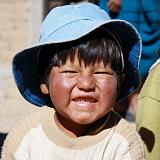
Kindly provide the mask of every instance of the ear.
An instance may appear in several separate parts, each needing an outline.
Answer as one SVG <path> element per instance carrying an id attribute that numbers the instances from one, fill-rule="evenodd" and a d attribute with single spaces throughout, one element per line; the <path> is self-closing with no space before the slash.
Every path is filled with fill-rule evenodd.
<path id="1" fill-rule="evenodd" d="M 46 84 L 41 84 L 40 87 L 42 93 L 45 94 L 49 94 L 49 92 L 48 88 Z"/>

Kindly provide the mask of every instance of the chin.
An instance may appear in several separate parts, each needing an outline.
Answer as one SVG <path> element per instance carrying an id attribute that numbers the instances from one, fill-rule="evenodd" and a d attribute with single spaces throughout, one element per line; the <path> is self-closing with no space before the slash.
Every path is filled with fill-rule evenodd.
<path id="1" fill-rule="evenodd" d="M 94 123 L 97 119 L 96 120 L 91 118 L 84 118 L 74 121 L 76 123 L 81 125 L 85 125 L 89 124 Z"/>

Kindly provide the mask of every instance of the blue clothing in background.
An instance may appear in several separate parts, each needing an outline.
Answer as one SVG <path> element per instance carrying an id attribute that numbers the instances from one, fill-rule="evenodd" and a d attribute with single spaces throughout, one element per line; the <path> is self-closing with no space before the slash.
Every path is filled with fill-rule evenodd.
<path id="1" fill-rule="evenodd" d="M 112 13 L 109 9 L 107 5 L 107 4 L 109 0 L 99 0 L 99 4 L 98 5 L 107 12 L 108 12 L 111 17 L 113 18 L 117 18 L 126 20 L 133 24 L 136 27 L 142 38 L 143 44 L 142 54 L 140 62 L 140 73 L 142 80 L 143 81 L 146 77 L 148 73 L 148 71 L 152 64 L 156 61 L 157 57 L 157 50 L 160 46 L 160 0 L 122 0 L 122 7 L 118 15 Z"/>

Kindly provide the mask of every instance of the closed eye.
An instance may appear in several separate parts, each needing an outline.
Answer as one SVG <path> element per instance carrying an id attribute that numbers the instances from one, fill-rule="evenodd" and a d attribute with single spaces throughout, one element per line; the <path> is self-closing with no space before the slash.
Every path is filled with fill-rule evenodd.
<path id="1" fill-rule="evenodd" d="M 93 73 L 99 75 L 104 74 L 102 75 L 106 74 L 113 75 L 113 73 L 111 72 L 105 72 L 101 71 L 103 72 L 99 71 L 97 72 L 95 72 Z"/>
<path id="2" fill-rule="evenodd" d="M 64 73 L 71 74 L 78 73 L 76 71 L 68 70 L 61 72 Z"/>

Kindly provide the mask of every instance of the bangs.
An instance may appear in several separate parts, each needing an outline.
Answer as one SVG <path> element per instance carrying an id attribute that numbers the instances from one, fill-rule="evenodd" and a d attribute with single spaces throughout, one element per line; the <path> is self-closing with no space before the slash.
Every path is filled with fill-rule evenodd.
<path id="1" fill-rule="evenodd" d="M 75 55 L 77 55 L 80 66 L 83 61 L 85 65 L 86 66 L 93 65 L 97 62 L 103 61 L 104 66 L 108 65 L 109 64 L 114 71 L 119 74 L 122 72 L 123 68 L 123 59 L 120 46 L 110 34 L 104 34 L 104 30 L 103 32 L 101 31 L 99 35 L 96 31 L 96 34 L 92 33 L 91 35 L 81 39 L 73 42 L 69 42 L 56 45 L 52 44 L 51 45 L 47 45 L 40 49 L 39 55 L 38 58 L 38 69 L 41 77 L 46 77 L 46 74 L 49 74 L 52 67 L 55 66 L 60 66 L 65 64 L 69 57 L 71 62 L 74 62 Z"/>
<path id="2" fill-rule="evenodd" d="M 55 54 L 54 58 L 53 56 L 53 61 L 56 62 L 60 62 L 58 63 L 53 63 L 56 65 L 63 65 L 65 64 L 67 59 L 70 58 L 70 61 L 73 62 L 75 57 L 75 55 L 77 55 L 79 63 L 81 64 L 82 60 L 84 62 L 85 66 L 93 65 L 97 62 L 103 61 L 104 66 L 107 66 L 105 65 L 110 64 L 112 68 L 117 70 L 114 65 L 115 60 L 119 64 L 120 62 L 121 64 L 120 53 L 120 52 L 115 42 L 109 39 L 104 39 L 104 38 L 102 39 L 98 39 L 90 40 L 81 44 L 77 46 L 75 46 L 70 49 L 63 50 L 62 52 L 59 52 L 59 54 Z M 116 65 L 118 66 L 120 65 Z"/>

